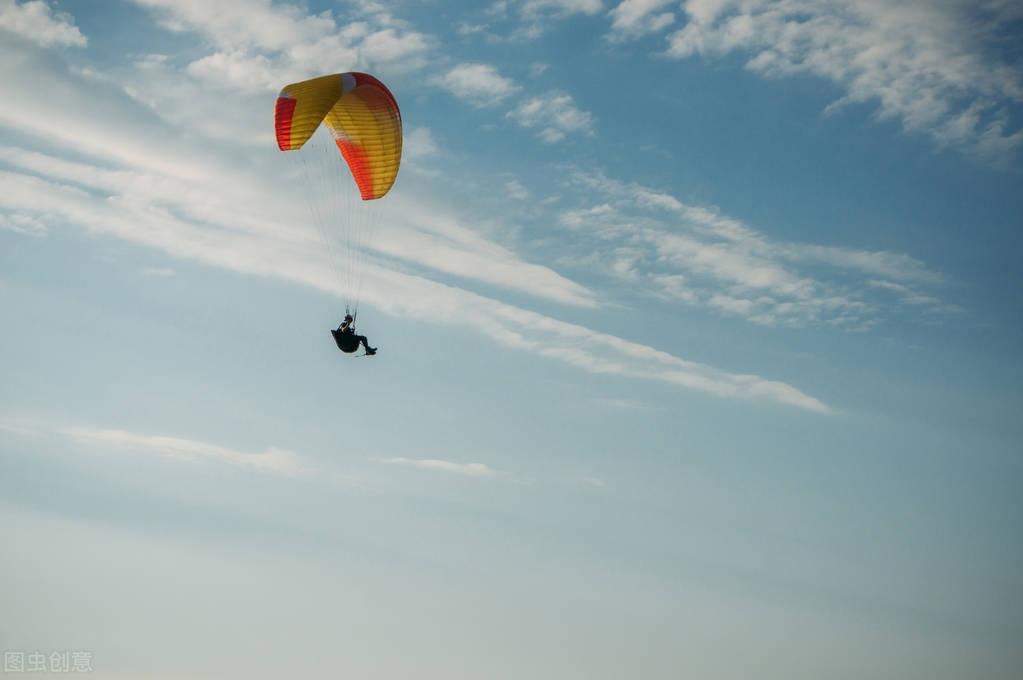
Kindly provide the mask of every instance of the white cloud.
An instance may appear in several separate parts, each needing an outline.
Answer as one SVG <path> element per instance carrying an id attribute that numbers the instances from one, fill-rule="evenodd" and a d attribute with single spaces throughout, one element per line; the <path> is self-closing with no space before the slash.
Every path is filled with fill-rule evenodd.
<path id="1" fill-rule="evenodd" d="M 495 105 L 518 91 L 520 87 L 511 80 L 501 75 L 493 66 L 477 63 L 464 63 L 457 65 L 441 76 L 436 77 L 433 81 L 436 85 L 467 101 L 476 106 L 486 106 Z"/>
<path id="2" fill-rule="evenodd" d="M 4 432 L 24 437 L 36 437 L 41 435 L 42 431 L 37 421 L 32 419 L 4 417 L 0 419 L 0 432 Z"/>
<path id="3" fill-rule="evenodd" d="M 555 143 L 565 138 L 567 134 L 594 135 L 594 118 L 590 113 L 577 108 L 571 95 L 557 91 L 551 91 L 539 96 L 530 98 L 522 102 L 506 115 L 524 128 L 539 128 L 538 134 L 542 140 L 548 143 Z"/>
<path id="4" fill-rule="evenodd" d="M 706 275 L 728 284 L 734 284 L 750 290 L 763 290 L 788 297 L 803 298 L 811 296 L 813 292 L 813 282 L 788 270 L 771 259 L 741 247 L 737 248 L 728 243 L 715 243 L 683 234 L 650 232 L 646 236 L 656 248 L 661 259 L 697 274 Z"/>
<path id="5" fill-rule="evenodd" d="M 908 255 L 883 251 L 868 251 L 849 248 L 803 244 L 779 244 L 776 251 L 780 257 L 795 262 L 803 262 L 824 264 L 839 268 L 855 270 L 865 274 L 888 277 L 900 280 L 932 284 L 941 283 L 942 277 L 938 273 L 928 269 L 924 263 Z"/>
<path id="6" fill-rule="evenodd" d="M 424 34 L 412 31 L 400 31 L 391 27 L 368 35 L 361 41 L 360 50 L 364 63 L 381 66 L 388 63 L 393 68 L 401 64 L 407 71 L 413 63 L 416 68 L 426 65 L 423 56 L 429 49 L 429 40 Z"/>
<path id="7" fill-rule="evenodd" d="M 575 306 L 596 307 L 596 295 L 585 287 L 563 277 L 547 267 L 521 261 L 512 251 L 486 239 L 448 215 L 441 215 L 415 201 L 392 201 L 388 226 L 381 226 L 372 246 L 385 254 L 417 262 L 447 273 L 512 289 Z"/>
<path id="8" fill-rule="evenodd" d="M 259 470 L 263 472 L 287 475 L 297 475 L 303 472 L 295 453 L 287 450 L 271 448 L 261 452 L 248 452 L 196 440 L 167 436 L 135 433 L 123 430 L 91 427 L 71 427 L 63 430 L 64 434 L 81 444 L 101 447 L 106 450 L 113 450 L 162 456 L 187 461 L 211 460 Z"/>
<path id="9" fill-rule="evenodd" d="M 544 127 L 538 134 L 539 138 L 544 142 L 548 144 L 554 144 L 563 140 L 566 136 L 562 130 L 554 127 Z"/>
<path id="10" fill-rule="evenodd" d="M 1001 59 L 993 46 L 1015 28 L 1011 5 L 990 2 L 982 7 L 970 1 L 894 3 L 883 0 L 863 0 L 853 3 L 836 0 L 694 0 L 684 4 L 690 20 L 682 29 L 670 36 L 667 54 L 680 59 L 698 55 L 717 57 L 739 50 L 751 55 L 746 68 L 771 78 L 808 74 L 828 79 L 845 90 L 845 97 L 828 108 L 832 110 L 847 102 L 878 102 L 881 117 L 899 120 L 907 131 L 927 133 L 940 144 L 958 146 L 995 154 L 1010 152 L 1023 144 L 1023 130 L 1011 122 L 1005 107 L 1023 102 L 1023 78 L 1019 69 Z"/>
<path id="11" fill-rule="evenodd" d="M 0 230 L 4 230 L 30 236 L 42 237 L 46 235 L 49 229 L 43 216 L 14 212 L 8 213 L 0 213 Z"/>
<path id="12" fill-rule="evenodd" d="M 744 316 L 752 316 L 752 313 L 756 306 L 756 302 L 749 300 L 736 298 L 726 295 L 720 294 L 716 294 L 711 296 L 708 301 L 710 305 L 714 306 L 728 313 Z"/>
<path id="13" fill-rule="evenodd" d="M 950 313 L 957 313 L 963 311 L 959 306 L 946 304 L 933 295 L 922 293 L 908 285 L 884 280 L 871 280 L 867 283 L 873 287 L 890 292 L 898 297 L 903 304 L 922 307 L 932 310 Z"/>
<path id="14" fill-rule="evenodd" d="M 285 84 L 278 66 L 270 59 L 263 55 L 237 51 L 214 53 L 191 62 L 186 68 L 186 72 L 194 77 L 214 84 L 244 91 L 256 89 L 269 91 L 278 90 Z M 354 50 L 349 57 L 354 62 Z"/>
<path id="15" fill-rule="evenodd" d="M 457 31 L 459 35 L 465 36 L 485 33 L 487 29 L 487 24 L 472 24 L 465 22 L 461 22 L 458 26 Z"/>
<path id="16" fill-rule="evenodd" d="M 506 345 L 532 351 L 549 358 L 560 360 L 592 373 L 644 379 L 692 389 L 725 398 L 742 399 L 765 399 L 821 413 L 830 413 L 831 409 L 822 402 L 786 384 L 765 379 L 759 376 L 727 373 L 702 364 L 685 360 L 653 348 L 510 306 L 501 305 L 487 323 L 484 332 Z"/>
<path id="17" fill-rule="evenodd" d="M 670 301 L 679 301 L 691 304 L 697 304 L 699 297 L 696 291 L 688 287 L 687 280 L 685 276 L 681 274 L 655 274 L 650 277 L 655 289 L 661 297 Z"/>
<path id="18" fill-rule="evenodd" d="M 412 29 L 372 4 L 361 8 L 366 15 L 361 21 L 340 22 L 329 10 L 312 16 L 296 5 L 258 0 L 212 3 L 201 0 L 133 0 L 157 13 L 164 27 L 171 31 L 199 33 L 212 42 L 217 51 L 193 61 L 185 70 L 195 77 L 223 87 L 254 92 L 278 89 L 286 84 L 324 72 L 327 63 L 333 72 L 361 69 L 373 70 L 385 76 L 392 73 L 413 71 L 422 68 L 431 49 L 431 37 Z"/>
<path id="19" fill-rule="evenodd" d="M 616 411 L 627 412 L 645 410 L 649 409 L 648 405 L 641 401 L 631 399 L 615 398 L 597 398 L 593 401 L 602 407 Z"/>
<path id="20" fill-rule="evenodd" d="M 674 4 L 675 0 L 624 0 L 609 13 L 612 18 L 612 24 L 609 38 L 613 41 L 622 41 L 636 38 L 649 33 L 657 32 L 666 28 L 674 22 L 675 16 L 673 12 L 660 12 L 664 7 Z"/>
<path id="21" fill-rule="evenodd" d="M 566 226 L 575 227 L 583 225 L 589 225 L 594 221 L 606 216 L 617 215 L 614 209 L 608 202 L 584 209 L 568 210 L 563 212 L 559 217 L 559 221 Z"/>
<path id="22" fill-rule="evenodd" d="M 488 39 L 495 42 L 522 42 L 536 40 L 558 22 L 577 16 L 593 16 L 600 13 L 604 6 L 602 0 L 518 0 L 514 2 L 500 1 L 492 3 L 485 13 L 491 24 L 485 28 L 491 28 L 502 23 L 511 22 L 513 27 L 504 35 L 500 35 L 495 29 L 486 33 Z"/>
<path id="23" fill-rule="evenodd" d="M 73 17 L 61 12 L 54 12 L 48 3 L 42 0 L 31 0 L 19 3 L 14 0 L 0 0 L 0 29 L 12 32 L 27 40 L 42 46 L 64 46 L 83 47 L 87 45 L 87 39 L 74 24 Z"/>
<path id="24" fill-rule="evenodd" d="M 599 13 L 603 8 L 603 0 L 525 0 L 522 5 L 522 13 L 526 16 L 567 16 L 575 14 L 593 15 Z"/>
<path id="25" fill-rule="evenodd" d="M 880 311 L 871 280 L 878 277 L 925 287 L 941 284 L 942 277 L 912 256 L 890 252 L 778 241 L 713 208 L 686 204 L 670 194 L 611 179 L 598 172 L 568 171 L 569 185 L 584 189 L 584 197 L 605 202 L 563 210 L 559 222 L 580 236 L 602 241 L 592 266 L 646 287 L 663 300 L 703 306 L 762 325 L 804 326 L 811 324 L 837 325 L 856 330 L 874 324 Z M 912 299 L 932 311 L 952 309 L 934 296 L 919 293 Z"/>
<path id="26" fill-rule="evenodd" d="M 403 134 L 403 144 L 402 153 L 403 159 L 414 162 L 432 157 L 439 153 L 440 149 L 433 137 L 431 129 L 423 127 L 407 129 Z"/>
<path id="27" fill-rule="evenodd" d="M 381 463 L 456 474 L 469 477 L 484 478 L 493 478 L 505 474 L 484 464 L 478 463 L 461 463 L 438 459 L 415 459 L 400 457 L 378 459 Z"/>
<path id="28" fill-rule="evenodd" d="M 681 212 L 685 210 L 686 206 L 673 196 L 664 193 L 656 192 L 642 188 L 639 188 L 636 192 L 636 200 L 642 207 L 657 208 L 677 212 Z"/>
<path id="29" fill-rule="evenodd" d="M 187 130 L 189 137 L 213 139 L 217 144 L 250 148 L 265 148 L 274 145 L 273 131 L 266 124 L 265 101 L 282 85 L 268 63 L 261 72 L 258 59 L 252 58 L 252 67 L 248 74 L 241 71 L 229 75 L 219 71 L 218 59 L 196 60 L 181 69 L 168 55 L 146 54 L 113 72 L 117 77 L 90 71 L 87 75 L 111 90 L 126 93 L 140 105 L 148 109 L 153 117 L 164 121 L 170 130 Z M 217 72 L 208 74 L 203 70 L 207 65 Z"/>
<path id="30" fill-rule="evenodd" d="M 187 462 L 212 461 L 284 476 L 298 476 L 310 471 L 300 463 L 298 455 L 291 451 L 273 447 L 257 452 L 243 450 L 193 439 L 155 434 L 134 432 L 120 429 L 87 425 L 69 426 L 48 419 L 0 417 L 0 431 L 26 437 L 58 436 L 67 438 L 80 445 L 108 452 L 119 452 L 159 456 Z"/>
<path id="31" fill-rule="evenodd" d="M 221 49 L 232 50 L 255 48 L 280 51 L 298 43 L 309 42 L 323 37 L 337 30 L 337 26 L 330 12 L 310 16 L 298 6 L 284 3 L 275 4 L 268 0 L 233 0 L 229 2 L 212 3 L 205 0 L 133 0 L 136 4 L 156 11 L 162 25 L 169 30 L 178 32 L 199 31 Z"/>
<path id="32" fill-rule="evenodd" d="M 657 192 L 636 185 L 633 189 L 637 205 L 648 208 L 657 208 L 678 214 L 702 233 L 736 244 L 743 243 L 758 250 L 770 250 L 773 255 L 789 261 L 824 264 L 840 268 L 857 270 L 864 273 L 932 283 L 940 283 L 940 276 L 926 267 L 921 261 L 906 255 L 882 251 L 867 251 L 849 248 L 808 244 L 782 243 L 768 244 L 765 237 L 737 220 L 720 214 L 717 210 L 685 204 L 669 194 Z"/>
<path id="33" fill-rule="evenodd" d="M 505 185 L 506 194 L 511 198 L 518 201 L 527 200 L 530 196 L 530 194 L 526 187 L 516 180 L 509 180 Z"/>
<path id="34" fill-rule="evenodd" d="M 156 278 L 169 278 L 175 276 L 177 272 L 173 269 L 168 267 L 145 267 L 140 271 L 146 276 Z"/>
<path id="35" fill-rule="evenodd" d="M 488 16 L 500 18 L 506 16 L 508 12 L 508 7 L 509 3 L 508 0 L 494 0 L 487 9 L 486 13 Z"/>

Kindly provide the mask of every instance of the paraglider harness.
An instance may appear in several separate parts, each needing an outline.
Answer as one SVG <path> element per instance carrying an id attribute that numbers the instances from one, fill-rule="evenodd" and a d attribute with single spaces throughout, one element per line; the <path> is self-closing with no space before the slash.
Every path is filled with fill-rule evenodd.
<path id="1" fill-rule="evenodd" d="M 343 352 L 349 354 L 355 353 L 359 349 L 360 343 L 359 338 L 354 331 L 355 318 L 358 313 L 352 314 L 346 306 L 346 313 L 345 320 L 351 317 L 351 321 L 345 326 L 344 322 L 336 329 L 331 330 L 332 335 L 338 348 Z M 360 356 L 366 356 L 366 354 L 361 354 Z"/>

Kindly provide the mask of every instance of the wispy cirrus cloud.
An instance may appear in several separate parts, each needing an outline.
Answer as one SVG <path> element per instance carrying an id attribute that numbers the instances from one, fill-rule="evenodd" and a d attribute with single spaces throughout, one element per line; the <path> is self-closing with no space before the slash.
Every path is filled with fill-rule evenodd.
<path id="1" fill-rule="evenodd" d="M 88 427 L 69 427 L 61 432 L 80 444 L 101 447 L 105 450 L 110 450 L 161 456 L 190 462 L 201 461 L 214 461 L 258 470 L 262 472 L 292 476 L 304 472 L 298 461 L 298 456 L 292 451 L 274 448 L 259 452 L 250 452 L 192 439 L 161 435 L 145 434 L 116 429 Z"/>
<path id="2" fill-rule="evenodd" d="M 435 471 L 469 477 L 490 479 L 507 474 L 481 463 L 463 463 L 440 459 L 425 458 L 421 459 L 401 457 L 377 459 L 380 463 L 414 468 L 424 470 Z"/>
<path id="3" fill-rule="evenodd" d="M 667 56 L 682 59 L 698 55 L 712 59 L 736 52 L 750 54 L 746 68 L 771 79 L 807 74 L 830 80 L 845 91 L 845 95 L 829 107 L 829 112 L 847 103 L 878 103 L 880 118 L 898 120 L 905 130 L 927 134 L 941 146 L 955 146 L 998 156 L 1016 151 L 1023 142 L 1023 130 L 1008 109 L 1023 104 L 1023 73 L 1010 54 L 996 47 L 1017 32 L 1022 13 L 1018 3 L 954 1 L 899 3 L 871 0 L 851 3 L 832 0 L 691 0 L 684 4 L 688 22 L 668 38 Z"/>
<path id="4" fill-rule="evenodd" d="M 0 431 L 23 437 L 60 437 L 86 448 L 100 451 L 161 457 L 189 463 L 217 463 L 255 470 L 263 473 L 293 477 L 309 472 L 295 452 L 273 446 L 262 451 L 251 451 L 186 437 L 148 433 L 91 425 L 69 425 L 48 419 L 1 416 Z"/>
<path id="5" fill-rule="evenodd" d="M 464 35 L 480 34 L 493 42 L 526 42 L 538 39 L 560 21 L 577 16 L 595 16 L 605 8 L 602 0 L 495 0 L 482 12 L 481 21 L 476 23 L 463 23 L 460 33 Z"/>
<path id="6" fill-rule="evenodd" d="M 595 15 L 603 9 L 603 0 L 522 0 L 521 5 L 521 11 L 527 15 L 537 15 L 552 14 L 562 16 L 569 16 L 575 14 Z"/>
<path id="7" fill-rule="evenodd" d="M 960 306 L 944 302 L 935 296 L 924 293 L 908 285 L 888 280 L 870 280 L 866 283 L 872 287 L 889 292 L 895 296 L 902 304 L 922 308 L 927 311 L 931 311 L 947 313 L 958 313 L 964 311 Z"/>
<path id="8" fill-rule="evenodd" d="M 807 326 L 815 323 L 861 330 L 876 323 L 888 304 L 876 294 L 882 290 L 933 311 L 952 311 L 955 307 L 941 302 L 935 295 L 921 293 L 919 288 L 940 285 L 942 277 L 919 260 L 904 254 L 826 245 L 777 241 L 748 225 L 713 208 L 686 204 L 672 195 L 635 184 L 624 183 L 592 171 L 569 172 L 569 183 L 584 190 L 583 197 L 600 197 L 605 202 L 563 210 L 559 223 L 584 239 L 591 239 L 597 257 L 588 263 L 631 284 L 642 286 L 667 301 L 703 306 L 762 325 Z M 879 286 L 876 279 L 894 282 L 892 286 Z"/>

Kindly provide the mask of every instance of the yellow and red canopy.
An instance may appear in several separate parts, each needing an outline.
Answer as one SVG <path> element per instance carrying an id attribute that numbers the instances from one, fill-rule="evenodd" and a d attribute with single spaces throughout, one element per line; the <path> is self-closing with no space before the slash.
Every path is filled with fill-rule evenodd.
<path id="1" fill-rule="evenodd" d="M 275 110 L 275 126 L 278 145 L 282 151 L 293 151 L 301 148 L 322 123 L 328 128 L 348 166 L 364 200 L 376 199 L 385 195 L 394 183 L 400 164 L 402 145 L 401 115 L 396 100 L 386 86 L 374 77 L 364 73 L 352 72 L 324 76 L 284 86 L 277 99 Z"/>

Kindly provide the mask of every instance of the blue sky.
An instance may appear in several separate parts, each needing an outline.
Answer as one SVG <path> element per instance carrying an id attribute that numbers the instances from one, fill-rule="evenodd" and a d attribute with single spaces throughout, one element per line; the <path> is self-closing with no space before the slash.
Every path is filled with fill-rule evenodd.
<path id="1" fill-rule="evenodd" d="M 0 304 L 5 321 L 0 340 L 0 647 L 6 652 L 88 651 L 96 677 L 655 678 L 1016 678 L 1023 663 L 1020 377 L 1023 77 L 1018 46 L 1023 14 L 1017 3 L 784 0 L 528 0 L 487 3 L 365 0 L 300 4 L 260 1 L 23 2 L 0 0 Z M 359 361 L 338 353 L 327 333 L 344 311 L 334 262 L 317 239 L 295 164 L 275 148 L 272 100 L 286 82 L 352 69 L 380 76 L 401 103 L 406 141 L 403 165 L 366 252 L 360 326 L 381 354 Z"/>

